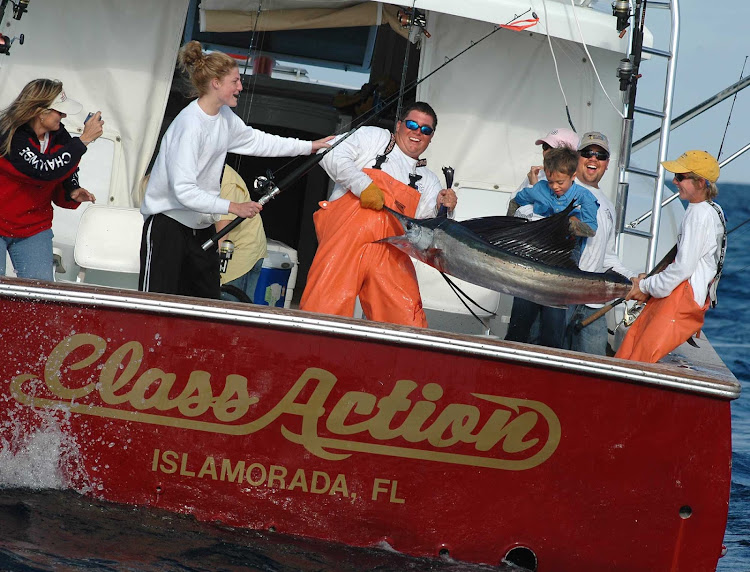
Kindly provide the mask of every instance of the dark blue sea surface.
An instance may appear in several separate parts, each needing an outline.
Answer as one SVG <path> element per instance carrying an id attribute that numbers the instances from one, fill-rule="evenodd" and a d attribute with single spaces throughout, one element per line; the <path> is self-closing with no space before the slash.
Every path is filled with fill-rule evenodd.
<path id="1" fill-rule="evenodd" d="M 720 192 L 717 200 L 727 215 L 730 234 L 724 271 L 719 288 L 719 304 L 707 313 L 704 331 L 719 355 L 743 385 L 743 395 L 732 403 L 733 464 L 728 526 L 725 537 L 725 543 L 728 549 L 726 556 L 720 560 L 717 570 L 723 572 L 750 571 L 750 394 L 750 306 L 748 302 L 750 273 L 750 223 L 733 230 L 750 218 L 750 185 L 719 184 Z"/>
<path id="2" fill-rule="evenodd" d="M 382 549 L 362 549 L 260 531 L 230 529 L 215 524 L 199 523 L 185 516 L 94 501 L 70 491 L 51 490 L 43 478 L 44 462 L 32 449 L 29 464 L 41 470 L 20 483 L 30 488 L 0 488 L 0 571 L 126 570 L 131 571 L 219 571 L 252 570 L 280 572 L 309 570 L 353 572 L 361 570 L 477 572 L 497 568 L 453 562 L 449 560 L 413 558 Z M 750 227 L 749 223 L 731 233 L 724 274 L 719 290 L 719 306 L 708 312 L 704 331 L 722 358 L 748 391 L 750 386 L 750 305 L 747 301 L 750 272 Z M 725 539 L 728 554 L 719 561 L 719 572 L 750 571 L 750 397 L 744 395 L 732 403 L 733 463 L 729 516 Z M 722 185 L 718 200 L 728 215 L 728 229 L 733 229 L 750 218 L 750 185 Z M 0 483 L 9 475 L 15 483 L 23 476 L 13 469 L 4 451 L 0 450 Z M 48 450 L 51 444 L 45 440 L 37 450 Z"/>

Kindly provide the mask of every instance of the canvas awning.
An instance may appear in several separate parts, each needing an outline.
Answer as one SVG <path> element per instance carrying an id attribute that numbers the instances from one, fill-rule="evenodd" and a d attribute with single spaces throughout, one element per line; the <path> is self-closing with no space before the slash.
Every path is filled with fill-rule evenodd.
<path id="1" fill-rule="evenodd" d="M 397 22 L 397 12 L 402 6 L 375 1 L 324 0 L 202 0 L 200 7 L 200 31 L 205 32 L 267 31 L 358 26 L 375 26 L 386 23 L 403 36 L 407 37 L 407 30 Z M 615 31 L 613 15 L 588 8 L 591 0 L 573 0 L 576 6 L 575 13 L 570 0 L 415 0 L 406 4 L 422 10 L 497 24 L 507 23 L 519 14 L 528 14 L 523 18 L 531 18 L 531 13 L 537 14 L 542 21 L 529 32 L 545 34 L 564 40 L 580 42 L 579 24 L 586 32 L 585 40 L 588 45 L 612 51 L 624 51 L 626 41 Z M 643 45 L 652 46 L 652 36 L 647 30 Z"/>
<path id="2" fill-rule="evenodd" d="M 408 37 L 408 30 L 399 25 L 397 20 L 398 6 L 375 2 L 303 2 L 299 0 L 287 0 L 283 2 L 264 2 L 260 12 L 256 2 L 243 0 L 212 0 L 202 2 L 200 10 L 200 32 L 217 32 L 268 31 L 377 26 L 388 23 L 401 36 Z M 246 5 L 245 9 L 240 9 L 240 5 Z"/>

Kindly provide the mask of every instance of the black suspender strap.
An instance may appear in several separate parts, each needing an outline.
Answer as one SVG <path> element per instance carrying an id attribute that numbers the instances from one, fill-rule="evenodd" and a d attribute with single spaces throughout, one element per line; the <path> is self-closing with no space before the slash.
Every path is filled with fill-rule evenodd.
<path id="1" fill-rule="evenodd" d="M 395 136 L 393 133 L 390 134 L 390 140 L 382 154 L 377 156 L 375 160 L 375 163 L 372 168 L 375 169 L 381 170 L 383 164 L 387 159 L 387 155 L 391 153 L 394 148 L 396 143 Z"/>
<path id="2" fill-rule="evenodd" d="M 723 226 L 723 234 L 719 257 L 717 264 L 717 271 L 715 276 L 709 284 L 709 297 L 711 301 L 711 307 L 713 308 L 718 304 L 717 294 L 717 290 L 723 269 L 724 262 L 727 244 L 727 228 L 725 219 L 721 210 L 714 202 L 708 200 L 707 202 L 714 208 Z"/>
<path id="3" fill-rule="evenodd" d="M 385 149 L 384 152 L 376 157 L 375 162 L 372 168 L 375 169 L 381 170 L 383 164 L 387 159 L 388 154 L 392 152 L 396 144 L 395 135 L 391 132 L 390 140 Z M 417 190 L 417 182 L 422 179 L 422 175 L 414 173 L 409 175 L 409 186 Z M 425 167 L 427 163 L 426 159 L 419 159 L 415 165 L 415 169 L 421 167 Z"/>

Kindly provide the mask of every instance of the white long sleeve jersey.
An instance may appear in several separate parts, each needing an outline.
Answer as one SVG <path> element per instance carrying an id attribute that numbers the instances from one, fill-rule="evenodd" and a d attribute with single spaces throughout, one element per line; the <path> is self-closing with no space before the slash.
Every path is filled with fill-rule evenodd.
<path id="1" fill-rule="evenodd" d="M 603 273 L 611 269 L 628 278 L 636 276 L 637 272 L 632 271 L 623 265 L 616 253 L 615 246 L 615 208 L 611 202 L 601 190 L 577 181 L 581 185 L 591 191 L 599 203 L 599 208 L 597 212 L 597 223 L 598 227 L 595 236 L 587 239 L 586 244 L 579 260 L 579 269 L 589 272 Z M 586 304 L 593 308 L 601 308 L 604 304 Z"/>
<path id="2" fill-rule="evenodd" d="M 382 128 L 367 126 L 359 129 L 327 154 L 321 161 L 321 165 L 329 176 L 336 182 L 329 200 L 334 201 L 341 197 L 349 190 L 358 197 L 364 189 L 372 183 L 371 179 L 362 172 L 363 168 L 373 167 L 377 156 L 383 154 L 390 140 L 390 132 Z M 437 213 L 437 198 L 439 191 L 443 188 L 437 176 L 426 167 L 416 167 L 418 160 L 405 155 L 396 144 L 380 169 L 401 182 L 409 184 L 409 174 L 418 174 L 422 177 L 416 184 L 421 195 L 416 212 L 415 218 L 419 219 L 435 217 Z"/>
<path id="3" fill-rule="evenodd" d="M 191 228 L 200 229 L 210 226 L 216 220 L 212 215 L 228 214 L 230 201 L 220 198 L 220 182 L 227 152 L 264 157 L 287 156 L 310 154 L 312 150 L 312 142 L 268 134 L 247 125 L 227 106 L 222 106 L 218 114 L 214 116 L 206 114 L 194 100 L 179 113 L 165 133 L 148 183 L 141 210 L 144 217 L 162 213 Z"/>
<path id="4" fill-rule="evenodd" d="M 676 259 L 663 271 L 640 281 L 640 290 L 656 298 L 665 298 L 683 281 L 688 280 L 693 290 L 695 302 L 702 307 L 707 297 L 709 284 L 716 274 L 724 230 L 724 227 L 716 210 L 706 201 L 698 203 L 689 203 L 681 224 Z"/>

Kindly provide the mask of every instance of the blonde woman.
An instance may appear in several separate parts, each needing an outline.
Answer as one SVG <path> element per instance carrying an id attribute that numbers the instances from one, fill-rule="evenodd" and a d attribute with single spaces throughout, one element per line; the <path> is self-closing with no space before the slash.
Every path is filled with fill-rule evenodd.
<path id="1" fill-rule="evenodd" d="M 718 161 L 706 151 L 693 150 L 686 152 L 675 160 L 661 163 L 667 170 L 675 174 L 673 180 L 678 189 L 679 198 L 689 203 L 681 224 L 675 260 L 662 271 L 649 277 L 643 274 L 634 279 L 632 288 L 626 298 L 647 302 L 646 306 L 628 332 L 615 357 L 637 361 L 655 363 L 700 330 L 709 304 L 716 301 L 716 290 L 726 248 L 726 221 L 721 207 L 712 200 L 719 194 L 715 183 L 720 173 Z"/>
<path id="2" fill-rule="evenodd" d="M 53 281 L 52 237 L 53 202 L 60 207 L 74 209 L 82 202 L 95 200 L 95 195 L 80 187 L 77 174 L 78 164 L 88 145 L 102 134 L 103 121 L 99 112 L 87 121 L 80 138 L 72 138 L 60 121 L 68 115 L 79 113 L 82 108 L 81 104 L 67 97 L 60 81 L 46 79 L 37 79 L 28 83 L 8 108 L 0 112 L 0 199 L 3 215 L 0 219 L 0 276 L 6 275 L 6 252 L 9 256 L 18 277 Z"/>
<path id="3" fill-rule="evenodd" d="M 243 88 L 237 62 L 227 55 L 219 52 L 204 54 L 198 41 L 191 41 L 180 50 L 178 62 L 188 76 L 198 98 L 186 106 L 173 121 L 163 137 L 141 207 L 145 220 L 141 249 L 141 267 L 139 286 L 143 291 L 188 295 L 218 299 L 220 295 L 219 257 L 216 250 L 203 251 L 201 245 L 214 234 L 214 221 L 229 213 L 245 218 L 254 217 L 263 207 L 254 201 L 236 203 L 220 197 L 220 182 L 227 152 L 264 157 L 306 155 L 328 146 L 326 138 L 316 141 L 305 141 L 268 134 L 248 126 L 229 108 L 237 106 L 239 95 Z"/>

